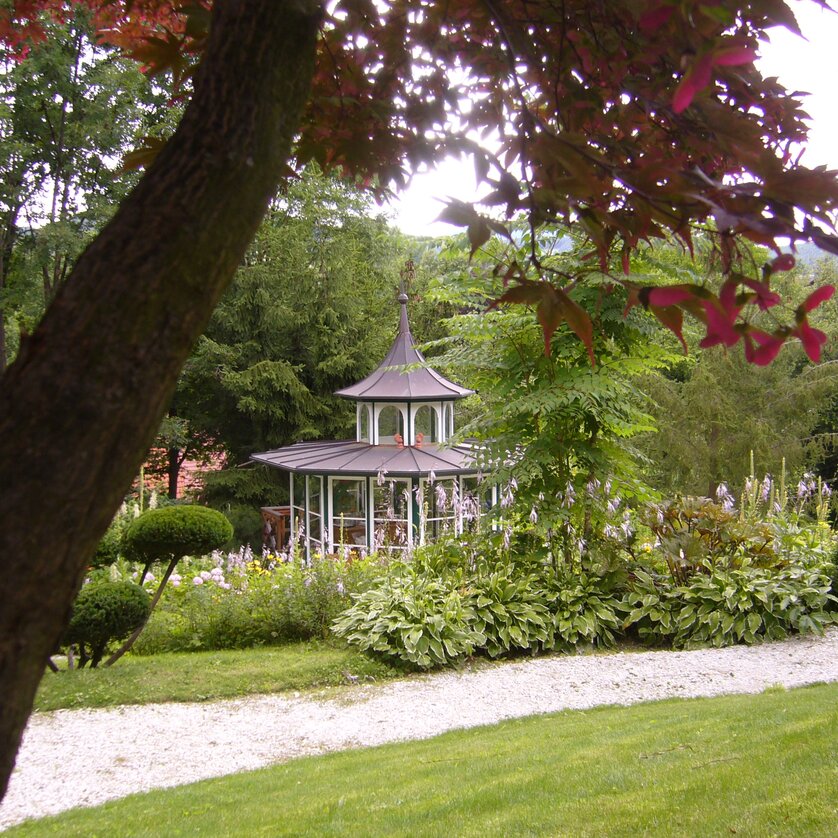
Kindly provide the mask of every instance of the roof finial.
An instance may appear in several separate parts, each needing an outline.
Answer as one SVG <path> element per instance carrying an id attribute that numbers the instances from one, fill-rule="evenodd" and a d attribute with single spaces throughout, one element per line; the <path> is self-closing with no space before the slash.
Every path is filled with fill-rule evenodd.
<path id="1" fill-rule="evenodd" d="M 400 273 L 399 294 L 398 299 L 400 303 L 408 303 L 407 289 L 413 282 L 415 278 L 415 266 L 413 260 L 409 258 L 405 261 L 405 266 Z"/>

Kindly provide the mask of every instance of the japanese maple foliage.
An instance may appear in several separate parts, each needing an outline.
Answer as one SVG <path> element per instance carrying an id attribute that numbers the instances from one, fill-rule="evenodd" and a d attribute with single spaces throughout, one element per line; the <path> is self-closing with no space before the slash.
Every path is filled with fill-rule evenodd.
<path id="1" fill-rule="evenodd" d="M 775 25 L 798 31 L 792 12 L 782 0 L 446 0 L 336 0 L 328 5 L 319 40 L 317 68 L 296 149 L 297 164 L 315 159 L 325 169 L 338 169 L 382 192 L 406 186 L 413 171 L 453 153 L 468 154 L 487 193 L 481 203 L 495 218 L 455 201 L 442 218 L 466 229 L 474 250 L 505 228 L 497 219 L 525 214 L 535 232 L 544 225 L 578 225 L 586 232 L 601 270 L 629 288 L 629 304 L 642 303 L 680 337 L 683 311 L 707 324 L 703 345 L 743 343 L 748 359 L 766 364 L 789 337 L 800 338 L 810 358 L 818 360 L 823 340 L 808 324 L 808 308 L 787 312 L 770 284 L 771 274 L 793 267 L 793 257 L 784 253 L 752 277 L 739 256 L 743 239 L 780 251 L 778 240 L 809 241 L 838 254 L 835 226 L 838 191 L 835 172 L 804 166 L 794 154 L 806 138 L 805 114 L 797 97 L 754 68 L 760 42 Z M 103 38 L 123 47 L 152 72 L 172 71 L 177 83 L 185 78 L 206 37 L 209 0 L 181 3 L 158 0 L 76 0 L 90 7 Z M 687 286 L 652 293 L 630 281 L 630 257 L 640 243 L 671 236 L 690 249 L 696 228 L 713 235 L 723 287 Z M 591 352 L 591 318 L 568 296 L 581 277 L 551 274 L 539 261 L 534 247 L 529 263 L 500 266 L 511 285 L 498 302 L 523 302 L 536 308 L 549 352 L 550 335 L 565 321 Z M 60 14 L 67 4 L 56 0 L 14 0 L 14 15 L 36 29 L 39 13 Z M 19 43 L 10 27 L 12 11 L 0 18 L 0 38 Z M 770 309 L 771 327 L 752 320 Z"/>

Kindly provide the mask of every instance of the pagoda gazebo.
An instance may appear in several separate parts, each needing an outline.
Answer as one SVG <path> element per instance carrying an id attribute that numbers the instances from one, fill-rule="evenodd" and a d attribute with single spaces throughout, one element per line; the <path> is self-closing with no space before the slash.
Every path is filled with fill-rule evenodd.
<path id="1" fill-rule="evenodd" d="M 467 444 L 447 445 L 454 432 L 454 402 L 474 392 L 453 383 L 428 366 L 411 335 L 407 312 L 408 296 L 402 291 L 398 298 L 401 309 L 398 334 L 382 364 L 365 379 L 334 394 L 356 402 L 356 435 L 354 440 L 302 442 L 250 456 L 252 460 L 289 472 L 289 506 L 262 508 L 267 547 L 279 550 L 294 541 L 309 559 L 312 554 L 344 553 L 350 550 L 402 549 L 434 540 L 442 531 L 458 534 L 474 524 L 482 509 L 493 501 L 491 486 L 479 487 L 475 448 Z"/>

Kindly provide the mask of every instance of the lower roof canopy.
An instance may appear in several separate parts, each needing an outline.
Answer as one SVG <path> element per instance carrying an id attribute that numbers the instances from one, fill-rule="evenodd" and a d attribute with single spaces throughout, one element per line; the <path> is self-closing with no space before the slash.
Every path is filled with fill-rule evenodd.
<path id="1" fill-rule="evenodd" d="M 477 472 L 479 468 L 476 461 L 477 447 L 467 443 L 455 446 L 444 447 L 431 443 L 418 446 L 376 445 L 354 441 L 302 442 L 265 452 L 252 454 L 250 460 L 294 473 L 332 475 L 376 475 L 385 474 L 391 477 L 426 476 L 432 472 L 438 476 Z"/>

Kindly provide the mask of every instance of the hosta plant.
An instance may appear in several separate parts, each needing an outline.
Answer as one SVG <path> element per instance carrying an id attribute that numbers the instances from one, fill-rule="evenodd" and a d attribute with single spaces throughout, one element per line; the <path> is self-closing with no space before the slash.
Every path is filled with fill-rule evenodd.
<path id="1" fill-rule="evenodd" d="M 441 579 L 423 578 L 408 571 L 391 577 L 379 586 L 353 597 L 354 603 L 332 625 L 332 632 L 363 650 L 379 653 L 424 668 L 447 664 L 469 655 L 487 639 L 474 630 L 470 595 L 465 595 Z"/>
<path id="2" fill-rule="evenodd" d="M 497 657 L 514 650 L 537 650 L 541 648 L 551 648 L 553 644 L 552 619 L 537 577 L 531 574 L 519 574 L 509 573 L 515 566 L 504 563 L 498 565 L 488 573 L 478 575 L 470 581 L 471 627 L 476 635 L 485 638 L 479 645 L 492 657 Z"/>
<path id="3" fill-rule="evenodd" d="M 584 645 L 590 645 L 607 648 L 613 646 L 622 631 L 624 608 L 621 597 L 615 591 L 616 579 L 581 570 L 575 573 L 550 574 L 543 580 L 543 598 L 551 616 L 554 639 L 554 648 L 578 648 Z"/>
<path id="4" fill-rule="evenodd" d="M 792 632 L 821 632 L 836 619 L 829 609 L 835 599 L 830 593 L 830 579 L 824 569 L 796 566 L 773 570 L 745 565 L 739 568 L 708 568 L 709 574 L 694 574 L 685 585 L 675 586 L 667 578 L 655 578 L 645 572 L 637 572 L 625 600 L 629 610 L 625 625 L 634 627 L 641 639 L 654 642 L 668 641 L 680 648 L 710 645 L 719 647 L 741 643 L 751 644 L 766 639 L 780 639 Z"/>

